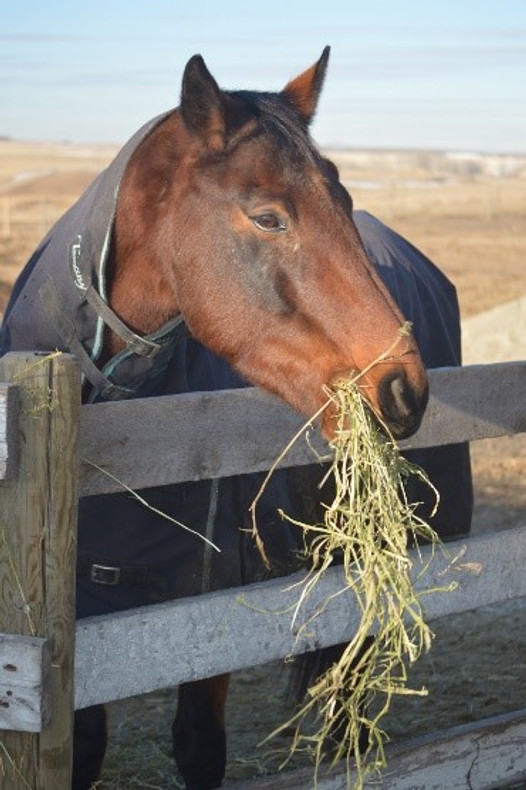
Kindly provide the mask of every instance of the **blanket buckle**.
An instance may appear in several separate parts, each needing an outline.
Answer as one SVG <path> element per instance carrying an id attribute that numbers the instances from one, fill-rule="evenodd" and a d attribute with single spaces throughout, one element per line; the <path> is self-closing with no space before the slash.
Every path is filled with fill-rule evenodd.
<path id="1" fill-rule="evenodd" d="M 107 566 L 96 564 L 92 564 L 90 571 L 90 581 L 103 585 L 115 586 L 120 583 L 121 569 L 118 567 Z"/>

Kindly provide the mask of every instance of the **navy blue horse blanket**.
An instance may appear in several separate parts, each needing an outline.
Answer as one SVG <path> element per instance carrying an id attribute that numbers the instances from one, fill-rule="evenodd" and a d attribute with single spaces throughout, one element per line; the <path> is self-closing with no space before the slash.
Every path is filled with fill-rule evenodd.
<path id="1" fill-rule="evenodd" d="M 141 128 L 110 165 L 51 230 L 27 264 L 15 286 L 4 319 L 0 339 L 0 353 L 23 350 L 61 350 L 75 354 L 82 366 L 85 402 L 247 386 L 227 364 L 188 335 L 177 318 L 146 339 L 137 337 L 107 308 L 105 275 L 119 183 L 132 151 L 162 117 Z M 127 493 L 97 496 L 81 500 L 79 507 L 77 606 L 79 618 L 253 581 L 264 572 L 248 531 L 250 505 L 261 484 L 262 475 L 250 474 L 218 480 L 193 482 L 149 489 L 140 493 L 151 505 L 213 540 L 221 553 L 207 551 L 203 542 L 147 509 Z M 356 211 L 353 216 L 369 257 L 407 319 L 411 322 L 425 365 L 429 368 L 460 365 L 460 327 L 455 287 L 420 251 L 368 213 Z M 297 519 L 315 518 L 319 507 L 316 488 L 323 474 L 319 465 L 277 471 L 259 505 L 258 525 L 277 573 L 293 569 L 300 536 L 278 516 L 278 508 Z M 468 533 L 473 505 L 468 445 L 460 444 L 407 454 L 425 469 L 442 497 L 433 525 L 444 538 Z M 98 363 L 105 323 L 125 338 L 127 348 L 102 367 Z M 412 501 L 423 501 L 424 516 L 430 494 L 416 483 Z"/>

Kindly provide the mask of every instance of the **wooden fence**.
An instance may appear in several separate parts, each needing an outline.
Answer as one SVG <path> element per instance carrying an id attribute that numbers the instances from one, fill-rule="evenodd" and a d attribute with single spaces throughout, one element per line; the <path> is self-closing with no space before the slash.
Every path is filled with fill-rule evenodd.
<path id="1" fill-rule="evenodd" d="M 0 364 L 0 423 L 0 470 L 5 479 L 0 485 L 0 602 L 0 785 L 6 789 L 70 790 L 72 709 L 114 700 L 241 668 L 348 640 L 359 615 L 352 600 L 338 596 L 311 623 L 307 632 L 292 626 L 286 611 L 295 599 L 291 577 L 86 620 L 74 623 L 75 518 L 78 497 L 120 490 L 123 484 L 135 488 L 269 469 L 286 437 L 294 435 L 302 419 L 274 397 L 255 389 L 190 394 L 80 407 L 79 369 L 68 355 L 9 354 Z M 388 766 L 381 787 L 393 789 L 488 790 L 526 777 L 526 710 L 388 749 Z M 431 371 L 431 400 L 419 432 L 404 444 L 414 448 L 526 432 L 526 361 Z M 526 528 L 449 543 L 449 560 L 439 553 L 430 561 L 428 572 L 414 584 L 429 587 L 455 578 L 459 583 L 456 593 L 425 596 L 428 619 L 526 596 Z M 301 772 L 238 786 L 303 790 L 312 786 L 312 774 Z M 343 584 L 340 569 L 329 571 L 306 605 L 305 618 Z M 300 440 L 282 462 L 290 466 L 312 462 L 312 444 L 321 452 L 326 446 L 313 429 L 309 441 Z M 319 790 L 341 790 L 348 786 L 346 776 L 336 773 L 318 783 Z"/>

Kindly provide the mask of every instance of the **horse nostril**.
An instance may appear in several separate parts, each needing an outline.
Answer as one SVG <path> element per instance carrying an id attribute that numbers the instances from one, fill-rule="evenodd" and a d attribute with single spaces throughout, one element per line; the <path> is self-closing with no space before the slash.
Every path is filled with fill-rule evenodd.
<path id="1" fill-rule="evenodd" d="M 403 377 L 399 376 L 390 381 L 390 388 L 393 401 L 400 417 L 407 418 L 414 412 L 416 405 L 416 400 L 411 390 L 407 387 L 407 383 Z"/>
<path id="2" fill-rule="evenodd" d="M 428 395 L 427 387 L 423 393 L 417 393 L 408 381 L 404 372 L 388 374 L 381 382 L 379 388 L 379 401 L 383 416 L 389 428 L 397 439 L 405 438 L 413 434 L 419 427 L 427 403 Z"/>

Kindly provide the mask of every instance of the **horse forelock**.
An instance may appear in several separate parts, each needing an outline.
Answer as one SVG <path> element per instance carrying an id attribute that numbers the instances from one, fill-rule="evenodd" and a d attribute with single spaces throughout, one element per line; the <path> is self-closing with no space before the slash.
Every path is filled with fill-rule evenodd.
<path id="1" fill-rule="evenodd" d="M 285 157 L 320 167 L 322 163 L 322 157 L 309 134 L 308 130 L 297 112 L 284 98 L 281 94 L 251 91 L 234 91 L 226 94 L 238 100 L 244 107 L 243 119 L 250 117 L 250 122 L 244 124 L 245 135 L 241 127 L 240 133 L 234 141 L 236 143 L 255 137 L 266 136 L 274 142 L 276 147 Z"/>

